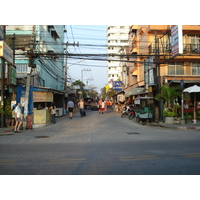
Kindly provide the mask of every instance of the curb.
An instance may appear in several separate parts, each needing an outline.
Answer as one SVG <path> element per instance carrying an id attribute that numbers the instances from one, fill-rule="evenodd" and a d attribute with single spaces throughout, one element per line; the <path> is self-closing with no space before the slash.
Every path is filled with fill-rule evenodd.
<path id="1" fill-rule="evenodd" d="M 178 129 L 187 130 L 188 129 L 193 130 L 200 129 L 200 127 L 177 127 L 173 126 L 175 127 L 170 127 L 159 125 L 160 127 L 165 128 Z"/>

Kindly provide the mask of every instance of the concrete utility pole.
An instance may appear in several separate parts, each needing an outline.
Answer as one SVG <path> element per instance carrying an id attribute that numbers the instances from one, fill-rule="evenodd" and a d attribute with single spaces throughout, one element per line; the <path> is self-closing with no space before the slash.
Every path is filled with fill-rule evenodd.
<path id="1" fill-rule="evenodd" d="M 66 90 L 67 76 L 67 67 L 68 53 L 68 46 L 79 46 L 79 45 L 78 41 L 76 45 L 76 43 L 68 43 L 67 41 L 66 46 L 66 58 L 65 69 L 64 76 L 65 74 L 64 81 L 65 85 L 64 86 L 64 90 Z"/>
<path id="2" fill-rule="evenodd" d="M 82 70 L 81 71 L 81 82 L 83 83 L 83 71 L 91 71 L 91 69 L 84 69 Z M 82 93 L 82 97 L 80 98 L 83 98 L 83 85 L 82 85 L 81 89 Z"/>
<path id="3" fill-rule="evenodd" d="M 28 55 L 29 57 L 29 64 L 27 70 L 27 76 L 26 91 L 25 95 L 24 110 L 24 120 L 23 127 L 26 128 L 27 124 L 28 109 L 29 101 L 30 90 L 31 76 L 32 68 L 34 64 L 34 52 L 36 45 L 36 37 L 35 33 L 36 25 L 33 25 L 32 32 L 32 47 Z"/>
<path id="4" fill-rule="evenodd" d="M 1 102 L 2 110 L 5 111 L 5 101 L 4 97 L 5 91 L 5 58 L 1 58 Z M 5 127 L 5 121 L 4 117 L 5 119 L 4 113 L 1 113 L 1 128 Z M 3 38 L 5 41 L 5 35 L 6 27 L 4 24 L 2 27 L 4 31 Z"/>

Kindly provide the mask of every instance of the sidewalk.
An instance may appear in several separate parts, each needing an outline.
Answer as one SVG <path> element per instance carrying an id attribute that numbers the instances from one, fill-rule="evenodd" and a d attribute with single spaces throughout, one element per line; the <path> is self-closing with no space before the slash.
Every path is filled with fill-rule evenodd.
<path id="1" fill-rule="evenodd" d="M 0 137 L 2 135 L 6 135 L 15 134 L 13 130 L 9 127 L 4 127 L 6 128 L 0 128 Z"/>
<path id="2" fill-rule="evenodd" d="M 165 128 L 181 129 L 200 129 L 200 123 L 199 122 L 195 124 L 191 123 L 183 124 L 185 125 L 177 124 L 168 124 L 161 122 L 157 123 L 158 125 L 159 126 Z"/>

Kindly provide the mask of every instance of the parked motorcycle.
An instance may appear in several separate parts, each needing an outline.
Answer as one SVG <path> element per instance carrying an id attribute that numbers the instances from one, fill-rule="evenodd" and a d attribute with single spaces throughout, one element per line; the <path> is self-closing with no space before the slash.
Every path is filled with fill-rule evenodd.
<path id="1" fill-rule="evenodd" d="M 129 121 L 130 120 L 135 117 L 135 112 L 133 108 L 131 108 L 129 114 L 128 119 L 129 117 Z"/>
<path id="2" fill-rule="evenodd" d="M 121 113 L 121 118 L 123 118 L 127 116 L 129 116 L 130 108 L 129 106 L 125 106 L 122 114 Z"/>

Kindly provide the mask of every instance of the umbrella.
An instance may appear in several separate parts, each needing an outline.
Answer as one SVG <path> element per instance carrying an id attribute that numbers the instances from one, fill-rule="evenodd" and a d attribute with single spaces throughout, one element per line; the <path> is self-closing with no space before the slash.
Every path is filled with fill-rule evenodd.
<path id="1" fill-rule="evenodd" d="M 196 103 L 196 93 L 199 92 L 200 92 L 200 87 L 196 85 L 189 87 L 183 90 L 183 92 L 194 93 L 195 93 L 194 102 L 194 119 L 196 119 L 196 110 L 195 112 L 196 105 L 195 107 Z"/>

